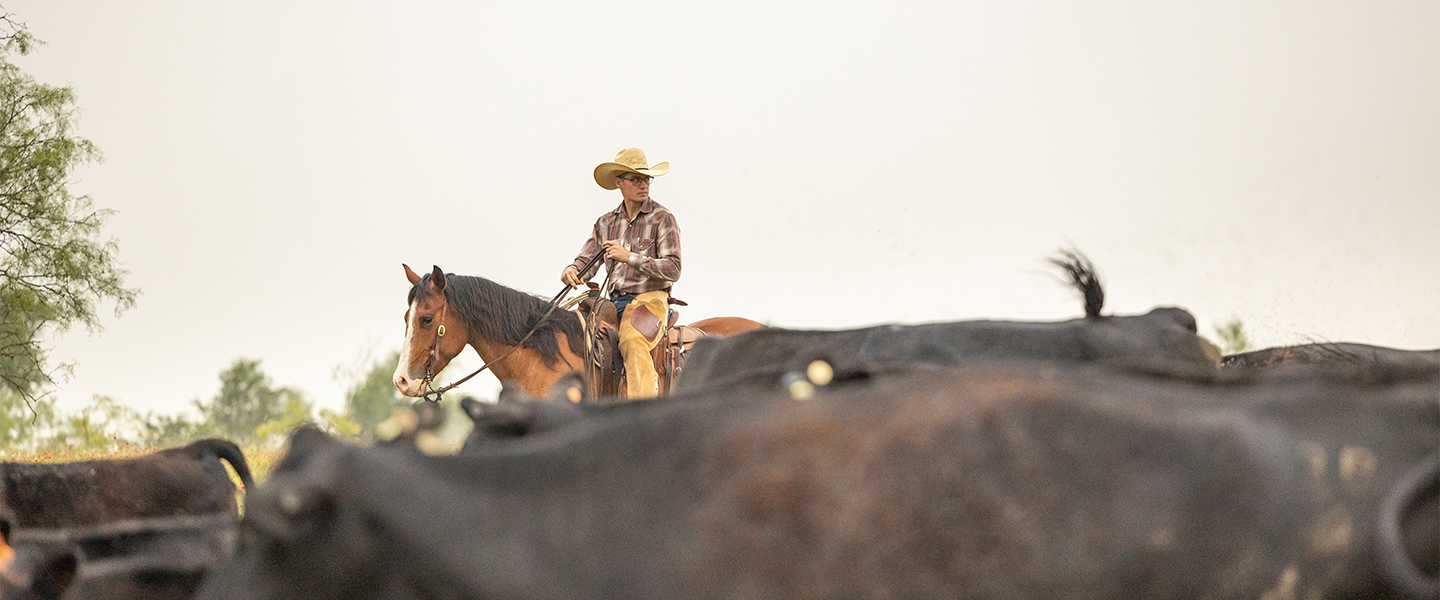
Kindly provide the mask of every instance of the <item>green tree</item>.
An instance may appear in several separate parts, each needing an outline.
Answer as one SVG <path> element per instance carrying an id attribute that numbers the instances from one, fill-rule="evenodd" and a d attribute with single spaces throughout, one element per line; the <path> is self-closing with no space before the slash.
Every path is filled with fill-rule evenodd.
<path id="1" fill-rule="evenodd" d="M 59 418 L 53 398 L 40 398 L 28 403 L 23 395 L 15 390 L 0 386 L 0 448 L 8 449 L 29 448 L 36 446 L 46 430 Z"/>
<path id="2" fill-rule="evenodd" d="M 325 408 L 319 409 L 320 423 L 325 430 L 335 436 L 345 436 L 353 438 L 361 434 L 361 426 L 357 423 L 350 419 L 348 415 Z"/>
<path id="3" fill-rule="evenodd" d="M 259 427 L 271 422 L 284 419 L 289 405 L 293 402 L 298 402 L 308 410 L 308 405 L 297 390 L 274 386 L 260 369 L 258 360 L 238 359 L 226 370 L 220 374 L 221 386 L 219 394 L 209 403 L 195 402 L 204 418 L 218 434 L 232 439 L 245 440 L 253 439 Z"/>
<path id="4" fill-rule="evenodd" d="M 376 426 L 392 416 L 395 411 L 408 405 L 409 401 L 400 395 L 392 380 L 394 365 L 398 363 L 399 351 L 373 364 L 363 379 L 351 387 L 347 395 L 346 410 L 345 416 L 359 428 L 359 433 L 365 437 L 373 439 Z"/>
<path id="5" fill-rule="evenodd" d="M 167 415 L 147 414 L 144 420 L 144 428 L 140 439 L 145 445 L 161 448 L 181 446 L 197 439 L 221 435 L 212 424 L 203 420 L 194 420 L 184 415 Z"/>
<path id="6" fill-rule="evenodd" d="M 123 286 L 124 270 L 116 263 L 117 242 L 100 238 L 100 228 L 112 212 L 95 208 L 88 196 L 74 196 L 68 187 L 72 169 L 101 157 L 93 144 L 73 133 L 76 119 L 75 97 L 71 88 L 40 84 L 10 61 L 11 56 L 27 54 L 38 43 L 13 16 L 0 10 L 0 118 L 0 386 L 20 393 L 32 410 L 37 390 L 54 382 L 57 367 L 48 364 L 44 334 L 63 331 L 76 324 L 98 330 L 97 306 L 104 301 L 114 301 L 116 315 L 133 305 L 137 291 Z"/>
<path id="7" fill-rule="evenodd" d="M 141 416 L 133 409 L 108 396 L 96 395 L 88 406 L 73 414 L 67 414 L 57 419 L 49 437 L 40 445 L 51 448 L 79 448 L 95 450 L 112 450 L 122 445 L 139 441 L 144 428 Z"/>
<path id="8" fill-rule="evenodd" d="M 295 428 L 307 424 L 314 424 L 312 406 L 299 397 L 292 397 L 287 400 L 282 414 L 279 418 L 263 424 L 255 429 L 254 436 L 258 441 L 272 441 L 282 437 Z"/>
<path id="9" fill-rule="evenodd" d="M 318 421 L 314 416 L 311 405 L 299 398 L 293 398 L 287 402 L 283 416 L 258 427 L 255 432 L 256 440 L 265 443 L 281 442 L 295 428 L 304 425 L 315 425 L 335 436 L 356 437 L 360 432 L 360 427 L 345 416 L 329 409 L 321 408 Z"/>

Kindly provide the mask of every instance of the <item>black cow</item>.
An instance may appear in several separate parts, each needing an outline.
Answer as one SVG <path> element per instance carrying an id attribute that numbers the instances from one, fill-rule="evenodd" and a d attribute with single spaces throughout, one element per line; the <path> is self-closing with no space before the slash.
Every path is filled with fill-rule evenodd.
<path id="1" fill-rule="evenodd" d="M 982 365 L 876 376 L 796 402 L 780 391 L 717 392 L 588 416 L 572 425 L 456 456 L 430 457 L 343 444 L 313 429 L 296 433 L 290 451 L 247 505 L 240 552 L 197 596 L 206 599 L 377 598 L 1384 598 L 1400 595 L 1381 573 L 1396 571 L 1426 586 L 1436 577 L 1435 532 L 1418 530 L 1438 509 L 1431 486 L 1407 483 L 1440 441 L 1440 373 L 1338 377 L 1313 375 L 1201 383 L 1120 374 L 1092 366 L 1052 363 Z M 1396 506 L 1389 524 L 1378 519 L 1382 506 Z"/>
<path id="2" fill-rule="evenodd" d="M 84 598 L 184 598 L 190 595 L 206 571 L 219 563 L 216 554 L 233 552 L 234 522 L 238 517 L 235 487 L 221 461 L 229 462 L 248 491 L 255 484 L 243 454 L 234 443 L 221 439 L 207 439 L 137 458 L 51 463 L 0 463 L 0 528 L 14 552 L 14 562 L 4 571 L 4 598 Z M 229 523 L 219 529 L 175 523 L 188 520 L 207 523 L 214 521 Z M 165 524 L 153 525 L 145 518 L 160 519 Z"/>
<path id="3" fill-rule="evenodd" d="M 100 524 L 132 518 L 214 514 L 237 514 L 236 489 L 221 460 L 231 463 L 247 490 L 253 487 L 253 478 L 243 455 L 234 442 L 212 438 L 134 458 L 51 463 L 0 463 L 0 500 L 13 528 L 53 528 Z"/>
<path id="4" fill-rule="evenodd" d="M 1222 367 L 1228 369 L 1272 369 L 1293 367 L 1299 365 L 1332 364 L 1346 364 L 1358 366 L 1379 365 L 1390 367 L 1433 368 L 1440 365 L 1440 350 L 1405 350 L 1365 344 L 1342 342 L 1324 342 L 1271 348 L 1225 356 L 1220 363 Z"/>
<path id="5" fill-rule="evenodd" d="M 1197 335 L 1196 318 L 1181 308 L 1161 307 L 1139 316 L 1101 316 L 1104 294 L 1092 265 L 1081 255 L 1066 252 L 1065 258 L 1051 261 L 1064 269 L 1085 301 L 1086 317 L 1061 322 L 967 321 L 912 325 L 886 325 L 847 330 L 799 330 L 767 328 L 724 337 L 705 337 L 698 340 L 689 353 L 674 390 L 681 391 L 747 382 L 771 385 L 788 372 L 803 371 L 810 362 L 822 359 L 843 372 L 877 363 L 913 363 L 948 366 L 986 359 L 1033 359 L 1072 362 L 1089 362 L 1166 372 L 1214 372 L 1221 356 L 1215 346 Z"/>

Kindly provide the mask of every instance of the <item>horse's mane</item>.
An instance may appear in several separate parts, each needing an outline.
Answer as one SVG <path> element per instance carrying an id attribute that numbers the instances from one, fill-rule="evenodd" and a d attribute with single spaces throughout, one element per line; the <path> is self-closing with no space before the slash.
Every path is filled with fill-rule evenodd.
<path id="1" fill-rule="evenodd" d="M 445 295 L 452 309 L 465 321 L 467 328 L 477 336 L 514 345 L 519 343 L 546 311 L 550 304 L 545 300 L 496 283 L 482 277 L 446 274 Z M 562 358 L 555 334 L 564 332 L 572 352 L 581 357 L 585 355 L 584 337 L 580 320 L 571 313 L 557 308 L 522 345 L 538 352 L 548 368 Z M 429 297 L 431 274 L 427 273 L 413 286 L 407 297 L 407 306 L 416 299 Z"/>
<path id="2" fill-rule="evenodd" d="M 1060 250 L 1060 257 L 1050 258 L 1049 262 L 1063 271 L 1071 284 L 1079 293 L 1084 301 L 1085 314 L 1087 318 L 1098 318 L 1104 302 L 1104 292 L 1098 274 L 1090 260 L 1077 250 Z"/>

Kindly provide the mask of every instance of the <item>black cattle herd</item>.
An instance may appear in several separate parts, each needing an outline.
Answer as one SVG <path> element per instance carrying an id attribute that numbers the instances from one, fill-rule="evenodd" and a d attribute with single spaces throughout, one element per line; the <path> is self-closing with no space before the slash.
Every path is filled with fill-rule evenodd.
<path id="1" fill-rule="evenodd" d="M 203 440 L 141 458 L 56 464 L 0 463 L 1 599 L 170 598 L 231 599 L 809 598 L 1124 599 L 1440 599 L 1440 351 L 1406 351 L 1351 343 L 1320 343 L 1223 356 L 1199 335 L 1188 311 L 1162 307 L 1138 316 L 1101 316 L 1102 290 L 1087 263 L 1062 262 L 1086 302 L 1086 317 L 1062 322 L 971 321 L 830 331 L 767 329 L 697 342 L 671 395 L 624 403 L 572 402 L 585 388 L 578 378 L 561 379 L 549 398 L 534 398 L 507 385 L 496 402 L 461 401 L 475 427 L 458 454 L 425 452 L 419 438 L 438 423 L 439 410 L 422 402 L 398 438 L 368 446 L 342 441 L 310 427 L 293 431 L 285 456 L 257 487 L 237 446 L 225 440 Z M 234 488 L 221 460 L 230 463 L 245 484 L 243 518 L 239 517 Z"/>

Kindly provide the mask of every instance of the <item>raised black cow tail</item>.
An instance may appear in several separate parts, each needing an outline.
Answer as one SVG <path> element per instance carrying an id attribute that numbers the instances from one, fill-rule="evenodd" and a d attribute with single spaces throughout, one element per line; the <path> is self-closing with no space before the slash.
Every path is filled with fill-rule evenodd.
<path id="1" fill-rule="evenodd" d="M 1407 553 L 1402 532 L 1405 513 L 1440 487 L 1440 453 L 1429 457 L 1406 473 L 1384 498 L 1378 517 L 1375 549 L 1382 572 L 1388 582 L 1408 599 L 1429 600 L 1440 598 L 1440 579 L 1429 578 L 1416 567 Z"/>
<path id="2" fill-rule="evenodd" d="M 1098 274 L 1090 260 L 1077 250 L 1069 250 L 1061 249 L 1058 257 L 1047 259 L 1050 263 L 1063 271 L 1069 282 L 1083 298 L 1086 318 L 1099 318 L 1104 302 L 1104 293 Z"/>
<path id="3" fill-rule="evenodd" d="M 246 489 L 246 493 L 253 489 L 254 483 L 248 464 L 239 447 L 234 443 L 228 440 L 220 438 L 206 438 L 192 443 L 186 448 L 199 453 L 204 453 L 213 455 L 230 463 Z"/>

